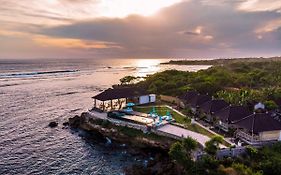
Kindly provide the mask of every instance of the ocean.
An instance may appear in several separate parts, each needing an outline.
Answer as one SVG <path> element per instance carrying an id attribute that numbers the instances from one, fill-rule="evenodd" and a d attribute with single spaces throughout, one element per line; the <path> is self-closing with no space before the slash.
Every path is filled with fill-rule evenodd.
<path id="1" fill-rule="evenodd" d="M 84 132 L 71 130 L 63 127 L 62 123 L 71 117 L 92 108 L 93 103 L 91 97 L 103 90 L 119 82 L 119 79 L 127 75 L 142 76 L 169 69 L 175 69 L 187 71 L 195 71 L 208 68 L 210 66 L 190 66 L 160 65 L 160 62 L 164 62 L 168 60 L 148 59 L 116 59 L 96 60 L 87 59 L 27 60 L 0 60 L 0 171 L 0 175 L 21 174 L 106 174 L 124 174 L 124 168 L 134 164 L 145 162 L 150 157 L 141 157 L 129 155 L 123 145 L 117 146 L 113 150 L 107 143 L 96 140 L 94 136 Z M 56 128 L 49 128 L 48 125 L 50 121 L 57 121 L 60 125 Z"/>

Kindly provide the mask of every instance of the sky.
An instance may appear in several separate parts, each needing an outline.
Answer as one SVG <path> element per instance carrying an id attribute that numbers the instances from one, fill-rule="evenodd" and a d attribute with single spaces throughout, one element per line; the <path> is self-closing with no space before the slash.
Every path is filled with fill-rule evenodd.
<path id="1" fill-rule="evenodd" d="M 4 59 L 33 58 L 41 59 L 48 58 L 198 58 L 262 57 L 281 56 L 281 0 L 19 0 L 0 0 L 0 58 Z"/>

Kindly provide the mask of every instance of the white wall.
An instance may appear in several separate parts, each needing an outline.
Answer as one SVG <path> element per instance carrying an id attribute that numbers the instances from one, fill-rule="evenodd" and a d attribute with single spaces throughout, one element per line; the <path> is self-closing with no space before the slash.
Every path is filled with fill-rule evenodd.
<path id="1" fill-rule="evenodd" d="M 151 95 L 147 95 L 141 96 L 139 98 L 139 104 L 144 104 L 156 102 L 156 95 L 154 94 L 149 94 Z"/>
<path id="2" fill-rule="evenodd" d="M 145 104 L 150 103 L 149 99 L 149 95 L 144 95 L 146 96 L 140 96 L 139 99 L 139 104 Z"/>
<path id="3" fill-rule="evenodd" d="M 150 96 L 150 101 L 151 103 L 156 102 L 156 96 L 157 95 L 153 94 L 148 95 Z"/>

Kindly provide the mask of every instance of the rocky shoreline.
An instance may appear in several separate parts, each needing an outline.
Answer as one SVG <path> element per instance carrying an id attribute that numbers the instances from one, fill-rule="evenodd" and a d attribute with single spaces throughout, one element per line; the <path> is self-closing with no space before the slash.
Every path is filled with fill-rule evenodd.
<path id="1" fill-rule="evenodd" d="M 168 151 L 170 146 L 176 141 L 162 136 L 156 136 L 149 134 L 145 134 L 138 130 L 130 128 L 126 128 L 114 125 L 106 120 L 96 119 L 92 117 L 89 120 L 89 113 L 85 112 L 79 116 L 77 115 L 69 119 L 68 123 L 71 128 L 77 129 L 81 129 L 88 132 L 93 132 L 103 139 L 109 138 L 112 142 L 127 145 L 127 150 L 129 154 L 134 155 L 140 155 L 144 156 L 153 155 L 153 159 L 149 160 L 145 165 L 136 165 L 129 167 L 125 169 L 126 174 L 147 174 L 174 174 L 175 166 L 170 159 L 168 155 Z"/>

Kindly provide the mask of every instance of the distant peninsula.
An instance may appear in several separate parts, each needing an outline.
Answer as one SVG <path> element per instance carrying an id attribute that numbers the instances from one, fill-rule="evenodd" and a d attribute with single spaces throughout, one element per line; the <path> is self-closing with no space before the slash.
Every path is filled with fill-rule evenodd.
<path id="1" fill-rule="evenodd" d="M 178 59 L 173 59 L 167 62 L 160 63 L 162 64 L 181 65 L 222 65 L 234 63 L 241 62 L 254 62 L 277 61 L 281 61 L 281 56 L 276 56 L 278 57 L 266 57 L 268 58 L 262 57 L 258 57 L 240 58 L 232 58 L 214 59 Z"/>

